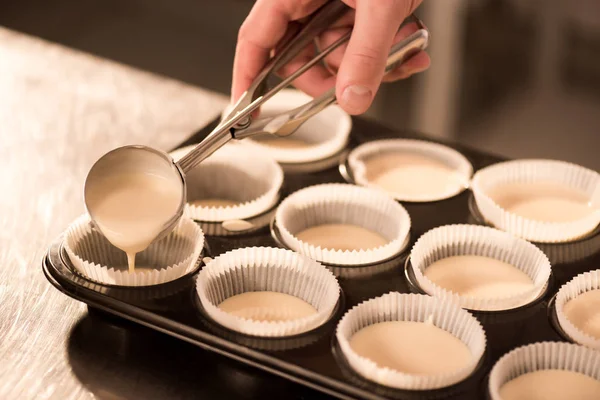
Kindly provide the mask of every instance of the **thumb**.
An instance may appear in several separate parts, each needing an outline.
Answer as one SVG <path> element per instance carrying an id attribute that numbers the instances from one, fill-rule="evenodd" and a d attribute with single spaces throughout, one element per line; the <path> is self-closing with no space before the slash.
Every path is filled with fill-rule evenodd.
<path id="1" fill-rule="evenodd" d="M 370 106 L 383 78 L 386 61 L 395 36 L 402 22 L 415 7 L 415 1 L 405 0 L 379 0 L 375 3 L 371 0 L 356 0 L 356 17 L 353 32 L 338 72 L 336 84 L 336 95 L 339 105 L 347 112 L 351 114 L 360 114 L 365 112 Z"/>

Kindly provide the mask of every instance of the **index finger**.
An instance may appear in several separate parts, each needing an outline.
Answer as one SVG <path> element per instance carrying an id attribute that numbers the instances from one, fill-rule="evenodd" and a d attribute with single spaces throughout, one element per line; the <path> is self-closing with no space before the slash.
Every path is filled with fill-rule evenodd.
<path id="1" fill-rule="evenodd" d="M 239 30 L 234 61 L 232 84 L 232 98 L 234 102 L 245 92 L 259 73 L 269 58 L 271 50 L 285 34 L 289 22 L 286 15 L 280 7 L 274 6 L 268 2 L 258 0 Z"/>
<path id="2" fill-rule="evenodd" d="M 245 92 L 268 61 L 272 51 L 284 36 L 290 22 L 304 17 L 314 12 L 325 0 L 314 0 L 299 2 L 295 0 L 258 0 L 239 30 L 233 69 L 232 96 L 234 102 Z"/>

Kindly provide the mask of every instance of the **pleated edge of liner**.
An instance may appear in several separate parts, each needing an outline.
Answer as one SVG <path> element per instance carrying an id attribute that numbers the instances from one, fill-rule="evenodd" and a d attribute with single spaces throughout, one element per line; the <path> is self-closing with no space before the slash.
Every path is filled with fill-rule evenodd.
<path id="1" fill-rule="evenodd" d="M 395 193 L 390 192 L 386 192 L 390 196 L 399 201 L 412 202 L 433 202 L 451 198 L 461 193 L 470 187 L 471 179 L 474 173 L 474 169 L 470 161 L 460 152 L 448 146 L 435 142 L 417 139 L 407 139 L 400 138 L 396 139 L 382 139 L 364 143 L 353 149 L 348 155 L 347 160 L 348 166 L 351 170 L 354 181 L 361 186 L 383 190 L 377 185 L 369 181 L 366 176 L 366 167 L 364 159 L 380 153 L 388 153 L 397 152 L 402 150 L 409 152 L 416 149 L 425 151 L 431 154 L 440 155 L 446 159 L 451 158 L 466 170 L 454 169 L 455 173 L 460 177 L 461 182 L 457 182 L 456 187 L 448 190 L 443 194 L 434 196 L 430 195 L 425 195 L 421 196 L 415 195 L 401 196 Z M 440 157 L 434 157 L 436 160 Z"/>
<path id="2" fill-rule="evenodd" d="M 391 389 L 426 391 L 446 388 L 466 380 L 478 367 L 487 347 L 487 339 L 482 324 L 468 311 L 453 303 L 444 303 L 439 299 L 427 295 L 410 293 L 401 293 L 392 291 L 371 299 L 365 300 L 346 311 L 339 321 L 335 331 L 335 336 L 340 348 L 340 352 L 345 358 L 349 368 L 368 380 Z M 344 328 L 344 324 L 349 324 L 348 319 L 360 309 L 374 303 L 385 303 L 387 299 L 392 297 L 401 298 L 418 298 L 420 302 L 432 302 L 435 309 L 447 311 L 452 308 L 457 313 L 463 315 L 465 319 L 470 319 L 474 328 L 480 336 L 480 348 L 473 350 L 469 345 L 449 331 L 434 324 L 431 320 L 432 314 L 428 315 L 423 321 L 415 321 L 413 322 L 429 323 L 450 334 L 468 347 L 472 357 L 470 364 L 457 372 L 424 376 L 415 374 L 408 374 L 386 367 L 380 367 L 373 361 L 354 352 L 351 348 L 349 342 L 352 335 L 356 334 L 358 330 L 346 338 L 340 330 Z M 383 382 L 385 375 L 395 374 L 403 378 L 414 379 L 422 381 L 403 386 L 390 384 L 389 382 Z M 353 366 L 350 358 L 376 371 L 377 378 L 367 376 Z M 380 311 L 374 317 L 382 320 L 376 322 L 372 319 L 369 323 L 359 330 L 382 322 L 395 321 L 406 321 L 385 319 L 385 313 Z M 428 381 L 437 380 L 437 383 Z"/>
<path id="3" fill-rule="evenodd" d="M 121 270 L 87 261 L 76 254 L 69 244 L 70 230 L 80 224 L 87 234 L 96 230 L 92 225 L 89 215 L 83 214 L 70 224 L 63 234 L 63 247 L 76 272 L 84 278 L 96 284 L 122 288 L 131 287 L 147 288 L 171 282 L 184 276 L 196 269 L 197 264 L 204 247 L 205 239 L 204 235 L 200 227 L 193 221 L 186 218 L 185 223 L 193 224 L 197 230 L 198 236 L 191 254 L 178 264 L 152 271 L 136 271 L 132 272 Z M 99 270 L 102 271 L 100 275 L 110 275 L 115 276 L 114 281 L 105 281 L 93 278 L 93 275 L 99 276 L 90 272 Z M 139 276 L 148 277 L 149 283 L 132 285 L 129 281 Z M 161 271 L 166 271 L 168 279 L 161 279 L 160 276 Z"/>
<path id="4" fill-rule="evenodd" d="M 210 260 L 196 277 L 196 292 L 204 310 L 214 323 L 224 328 L 252 337 L 268 339 L 286 338 L 291 337 L 312 331 L 326 323 L 333 315 L 341 294 L 341 288 L 334 274 L 320 263 L 301 254 L 285 249 L 269 247 L 246 247 L 228 251 Z M 248 264 L 229 267 L 218 264 L 223 260 L 243 252 L 266 252 L 283 254 L 285 252 L 298 259 L 301 264 L 309 263 L 313 272 L 319 273 L 318 269 L 322 267 L 322 280 L 332 287 L 335 293 L 327 293 L 328 296 L 334 296 L 325 304 L 325 308 L 313 315 L 288 321 L 262 321 L 236 316 L 219 309 L 218 304 L 214 304 L 201 289 L 202 281 L 207 274 L 213 273 L 213 276 L 207 277 L 206 282 L 211 279 L 222 279 L 224 272 L 234 269 L 242 269 L 252 266 Z M 226 325 L 218 321 L 223 319 L 245 323 L 250 326 L 252 331 L 264 329 L 267 333 L 252 332 L 247 330 L 248 326 L 243 330 L 237 329 L 231 324 Z M 305 269 L 293 268 L 288 265 L 269 267 L 287 270 L 294 269 L 299 272 L 306 271 Z M 219 268 L 215 275 L 211 269 Z M 290 294 L 292 296 L 305 300 L 297 296 Z M 278 334 L 279 330 L 284 332 Z M 280 292 L 286 294 L 290 293 Z"/>
<path id="5" fill-rule="evenodd" d="M 564 312 L 564 307 L 567 302 L 587 292 L 594 290 L 600 290 L 600 269 L 589 271 L 578 275 L 568 282 L 562 285 L 557 294 L 555 300 L 555 310 L 559 325 L 570 339 L 577 343 L 596 350 L 600 350 L 600 339 L 593 337 L 577 327 L 571 322 Z M 573 296 L 574 292 L 578 293 Z"/>
<path id="6" fill-rule="evenodd" d="M 233 206 L 219 207 L 208 207 L 196 206 L 190 203 L 186 203 L 184 212 L 186 216 L 195 220 L 205 222 L 222 222 L 234 220 L 242 220 L 254 217 L 268 210 L 279 201 L 280 193 L 284 180 L 284 174 L 282 168 L 274 159 L 259 157 L 264 162 L 268 162 L 275 173 L 274 179 L 269 184 L 269 189 L 262 195 L 254 199 Z M 211 162 L 229 166 L 236 165 L 235 161 L 230 161 L 222 159 L 216 159 Z M 232 151 L 239 151 L 239 149 L 231 150 Z"/>
<path id="7" fill-rule="evenodd" d="M 463 308 L 473 311 L 478 311 L 499 312 L 512 310 L 529 304 L 539 298 L 541 293 L 547 288 L 551 274 L 551 264 L 546 254 L 533 244 L 519 237 L 503 231 L 490 227 L 477 225 L 463 224 L 453 224 L 440 226 L 432 229 L 423 234 L 414 244 L 409 255 L 411 262 L 412 269 L 416 282 L 424 292 L 434 297 L 454 302 Z M 412 254 L 415 248 L 422 243 L 423 237 L 429 233 L 445 229 L 456 229 L 462 229 L 467 228 L 482 231 L 486 230 L 509 236 L 514 240 L 520 241 L 533 252 L 537 250 L 539 258 L 542 260 L 544 270 L 542 274 L 542 279 L 536 284 L 534 278 L 528 275 L 532 280 L 534 287 L 520 295 L 501 296 L 486 298 L 482 298 L 471 296 L 462 296 L 450 290 L 444 288 L 438 285 L 424 275 L 419 266 L 415 264 Z M 474 237 L 477 242 L 480 237 Z M 508 301 L 515 304 L 508 305 Z M 513 266 L 523 272 L 520 268 Z M 474 254 L 464 254 L 467 255 L 476 255 Z"/>
<path id="8" fill-rule="evenodd" d="M 487 393 L 492 400 L 502 400 L 499 393 L 500 388 L 506 383 L 518 377 L 528 373 L 545 370 L 554 369 L 581 373 L 593 379 L 600 381 L 600 352 L 575 343 L 571 343 L 555 341 L 541 341 L 520 346 L 511 350 L 503 355 L 493 366 L 490 371 L 487 389 Z M 597 378 L 584 372 L 577 371 L 577 369 L 588 369 L 596 364 L 597 373 Z M 535 360 L 534 356 L 541 353 L 545 363 L 555 364 L 550 367 L 541 366 L 541 362 L 531 362 Z M 516 374 L 512 372 L 510 367 L 520 366 L 533 366 L 533 368 L 523 368 Z M 533 359 L 529 363 L 516 359 L 523 354 Z M 590 362 L 589 358 L 595 358 L 595 363 Z M 574 357 L 579 359 L 573 360 L 568 357 Z"/>
<path id="9" fill-rule="evenodd" d="M 329 265 L 341 267 L 346 266 L 362 266 L 387 260 L 400 254 L 406 247 L 406 241 L 412 225 L 412 220 L 406 209 L 383 191 L 344 183 L 327 183 L 310 186 L 296 191 L 283 200 L 276 211 L 275 220 L 283 244 L 292 250 Z M 398 209 L 403 228 L 398 236 L 386 244 L 373 249 L 365 250 L 337 250 L 310 245 L 299 239 L 282 224 L 280 212 L 292 202 L 294 195 L 310 190 L 325 190 L 330 187 L 336 187 L 342 190 L 366 190 L 375 196 L 381 196 L 381 200 L 385 199 L 394 203 L 393 207 Z M 309 203 L 315 203 L 314 199 Z"/>
<path id="10" fill-rule="evenodd" d="M 597 174 L 597 191 L 600 186 L 600 174 L 592 170 L 570 162 L 547 159 L 518 159 L 499 162 L 483 168 L 475 173 L 471 182 L 471 187 L 478 210 L 484 220 L 489 224 L 497 228 L 511 233 L 529 241 L 544 244 L 553 244 L 570 243 L 585 237 L 596 229 L 600 223 L 600 208 L 589 216 L 571 222 L 550 222 L 538 221 L 522 217 L 503 208 L 492 198 L 482 186 L 483 176 L 490 174 L 499 175 L 498 170 L 520 164 L 524 165 L 537 163 L 544 164 L 552 164 L 559 168 L 569 168 L 582 174 Z M 564 236 L 563 231 L 577 232 Z"/>

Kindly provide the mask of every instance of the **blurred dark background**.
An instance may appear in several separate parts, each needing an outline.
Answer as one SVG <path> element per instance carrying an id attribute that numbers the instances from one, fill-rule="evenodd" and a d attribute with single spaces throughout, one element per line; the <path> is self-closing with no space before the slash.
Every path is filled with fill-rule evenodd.
<path id="1" fill-rule="evenodd" d="M 511 157 L 546 157 L 570 160 L 600 171 L 599 147 L 596 141 L 600 125 L 600 0 L 425 0 L 418 13 L 432 32 L 431 54 L 433 61 L 431 69 L 420 76 L 384 87 L 368 115 L 399 128 L 416 129 L 435 136 L 459 141 L 487 151 Z M 237 30 L 254 1 L 249 0 L 0 0 L 0 25 L 215 91 L 228 93 Z"/>

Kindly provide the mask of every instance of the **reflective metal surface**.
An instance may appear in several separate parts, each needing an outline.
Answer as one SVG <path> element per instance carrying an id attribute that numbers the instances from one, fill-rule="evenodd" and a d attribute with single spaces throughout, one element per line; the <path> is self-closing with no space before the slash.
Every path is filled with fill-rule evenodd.
<path id="1" fill-rule="evenodd" d="M 141 328 L 130 328 L 120 322 L 88 314 L 85 305 L 70 299 L 52 287 L 44 277 L 41 268 L 42 257 L 53 240 L 74 218 L 83 212 L 83 181 L 90 167 L 100 156 L 115 147 L 127 144 L 143 144 L 167 150 L 218 115 L 227 102 L 223 96 L 139 71 L 0 28 L 0 186 L 2 190 L 0 203 L 0 399 L 85 399 L 214 397 L 218 392 L 207 383 L 228 367 L 226 363 L 195 348 Z M 224 393 L 231 394 L 242 385 L 249 394 L 255 381 L 238 371 L 239 382 L 232 382 Z M 201 376 L 189 366 L 203 360 L 211 366 L 212 374 Z"/>

